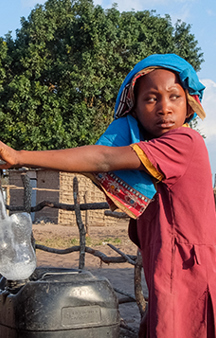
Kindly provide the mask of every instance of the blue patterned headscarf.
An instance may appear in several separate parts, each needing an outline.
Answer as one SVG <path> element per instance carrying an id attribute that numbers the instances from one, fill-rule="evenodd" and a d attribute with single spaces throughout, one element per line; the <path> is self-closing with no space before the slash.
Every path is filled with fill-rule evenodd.
<path id="1" fill-rule="evenodd" d="M 189 63 L 177 55 L 175 54 L 154 54 L 142 60 L 138 63 L 135 66 L 129 73 L 126 77 L 122 84 L 118 93 L 115 108 L 115 118 L 121 117 L 127 113 L 132 109 L 133 105 L 133 101 L 131 97 L 130 89 L 134 90 L 133 89 L 135 84 L 136 79 L 143 75 L 144 75 L 155 68 L 162 68 L 170 70 L 176 72 L 179 76 L 182 87 L 186 90 L 188 102 L 191 106 L 193 110 L 199 117 L 203 119 L 205 117 L 205 113 L 201 105 L 202 96 L 205 88 L 199 80 L 195 70 Z"/>
<path id="2" fill-rule="evenodd" d="M 129 113 L 133 108 L 133 89 L 137 78 L 146 74 L 156 68 L 162 68 L 177 72 L 179 76 L 182 86 L 186 91 L 188 103 L 196 114 L 203 118 L 206 116 L 200 102 L 202 98 L 204 87 L 200 82 L 194 69 L 189 63 L 180 57 L 174 54 L 159 55 L 155 54 L 148 57 L 138 63 L 126 77 L 119 91 L 116 102 L 115 109 L 115 119 L 97 142 L 98 145 L 117 146 L 125 146 L 145 140 L 145 136 L 141 132 L 137 120 Z M 99 173 L 92 176 L 93 181 L 105 192 L 109 203 L 112 210 L 119 208 L 127 213 L 130 217 L 137 218 L 143 213 L 156 192 L 151 176 L 143 171 L 131 170 L 122 170 L 109 173 Z"/>

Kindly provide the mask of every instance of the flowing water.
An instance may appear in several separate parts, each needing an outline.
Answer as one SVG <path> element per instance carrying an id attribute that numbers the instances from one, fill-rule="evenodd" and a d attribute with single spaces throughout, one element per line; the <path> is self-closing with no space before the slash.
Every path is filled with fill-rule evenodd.
<path id="1" fill-rule="evenodd" d="M 31 244 L 32 221 L 30 215 L 27 213 L 16 213 L 8 217 L 5 205 L 2 192 L 0 190 L 0 274 L 9 280 L 17 280 L 26 279 L 32 274 L 36 267 L 36 256 L 33 248 Z"/>

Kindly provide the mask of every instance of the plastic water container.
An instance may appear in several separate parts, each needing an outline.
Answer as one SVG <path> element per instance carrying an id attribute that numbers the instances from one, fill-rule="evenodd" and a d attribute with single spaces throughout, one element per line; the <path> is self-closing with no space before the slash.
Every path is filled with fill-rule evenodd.
<path id="1" fill-rule="evenodd" d="M 119 320 L 118 301 L 112 287 L 106 278 L 100 278 L 93 276 L 90 272 L 70 269 L 48 268 L 37 268 L 28 282 L 21 286 L 10 286 L 3 276 L 0 281 L 0 338 L 67 338 L 71 337 L 76 338 L 103 338 L 107 337 L 114 338 L 119 338 Z"/>

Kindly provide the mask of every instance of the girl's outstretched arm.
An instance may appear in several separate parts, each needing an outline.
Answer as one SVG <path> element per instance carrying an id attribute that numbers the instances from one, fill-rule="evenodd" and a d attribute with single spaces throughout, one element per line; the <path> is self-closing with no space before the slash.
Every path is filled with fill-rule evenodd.
<path id="1" fill-rule="evenodd" d="M 35 151 L 24 151 L 26 150 L 17 151 L 1 142 L 0 143 L 0 158 L 7 163 L 0 165 L 0 169 L 7 169 L 14 166 L 17 167 L 40 167 L 54 170 L 72 172 L 105 172 L 124 169 L 136 169 L 143 170 L 144 168 L 136 154 L 130 146 L 120 147 L 111 147 L 95 145 L 59 150 Z"/>

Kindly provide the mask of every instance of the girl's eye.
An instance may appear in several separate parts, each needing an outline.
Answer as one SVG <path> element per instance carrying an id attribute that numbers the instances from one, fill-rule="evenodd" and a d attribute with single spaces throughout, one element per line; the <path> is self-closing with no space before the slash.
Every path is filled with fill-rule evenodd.
<path id="1" fill-rule="evenodd" d="M 180 96 L 176 94 L 173 94 L 171 97 L 171 99 L 175 100 L 179 98 Z"/>
<path id="2" fill-rule="evenodd" d="M 149 97 L 145 100 L 148 102 L 155 102 L 157 100 L 156 97 Z"/>

